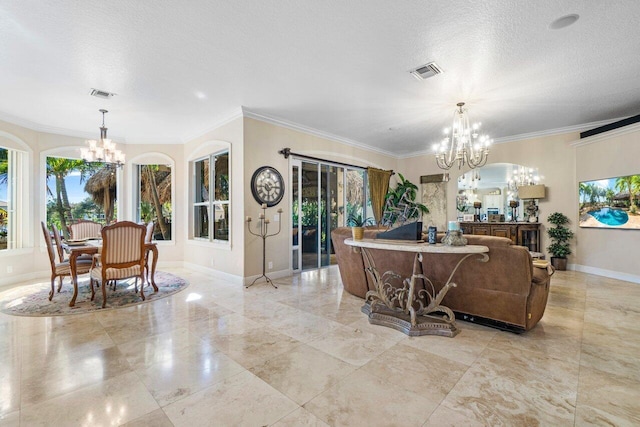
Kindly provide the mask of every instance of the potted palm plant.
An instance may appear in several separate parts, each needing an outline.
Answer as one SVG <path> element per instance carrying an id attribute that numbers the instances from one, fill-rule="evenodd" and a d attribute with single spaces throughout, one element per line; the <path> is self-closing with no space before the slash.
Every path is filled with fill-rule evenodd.
<path id="1" fill-rule="evenodd" d="M 568 217 L 558 211 L 554 213 L 550 214 L 547 221 L 554 226 L 550 228 L 547 231 L 548 236 L 552 239 L 552 244 L 546 248 L 551 255 L 551 262 L 556 270 L 566 270 L 567 260 L 567 255 L 571 254 L 571 250 L 569 242 L 573 237 L 574 233 L 568 228 L 564 226 L 570 222 Z"/>
<path id="2" fill-rule="evenodd" d="M 362 240 L 364 233 L 364 227 L 373 223 L 373 218 L 363 218 L 362 214 L 356 213 L 350 213 L 347 220 L 347 225 L 352 228 L 352 236 L 354 240 Z"/>
<path id="3" fill-rule="evenodd" d="M 418 219 L 424 214 L 430 213 L 428 209 L 424 204 L 416 201 L 418 193 L 418 186 L 407 179 L 400 173 L 398 173 L 399 179 L 395 188 L 390 188 L 385 198 L 386 203 L 385 210 L 385 216 L 382 221 L 387 225 L 393 225 L 397 220 Z M 407 218 L 401 218 L 399 211 L 403 204 L 408 214 Z"/>

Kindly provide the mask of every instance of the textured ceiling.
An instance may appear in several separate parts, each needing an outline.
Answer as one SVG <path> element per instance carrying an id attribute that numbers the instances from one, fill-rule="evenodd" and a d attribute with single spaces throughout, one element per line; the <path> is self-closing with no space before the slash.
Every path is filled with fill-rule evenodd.
<path id="1" fill-rule="evenodd" d="M 0 4 L 0 119 L 71 134 L 98 134 L 101 107 L 110 110 L 106 120 L 111 137 L 125 138 L 127 143 L 181 142 L 202 132 L 244 106 L 251 112 L 318 130 L 400 156 L 427 150 L 451 119 L 456 102 L 466 101 L 472 121 L 480 121 L 494 139 L 620 118 L 640 113 L 640 29 L 640 1 L 449 1 L 327 0 L 149 1 L 117 0 L 103 1 L 3 0 Z M 445 73 L 420 82 L 408 73 L 412 68 L 435 60 Z M 561 30 L 547 29 L 555 18 L 572 13 L 581 15 L 576 24 Z M 117 93 L 113 99 L 103 100 L 88 96 L 92 87 Z"/>

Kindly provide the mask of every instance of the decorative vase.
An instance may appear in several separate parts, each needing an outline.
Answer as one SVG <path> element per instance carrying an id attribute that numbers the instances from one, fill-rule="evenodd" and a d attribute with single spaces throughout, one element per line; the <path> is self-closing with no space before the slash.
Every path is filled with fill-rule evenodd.
<path id="1" fill-rule="evenodd" d="M 449 246 L 465 246 L 467 243 L 467 239 L 462 236 L 462 232 L 459 230 L 449 230 L 443 238 L 442 243 Z"/>
<path id="2" fill-rule="evenodd" d="M 352 227 L 352 234 L 353 240 L 362 240 L 364 236 L 364 227 Z"/>

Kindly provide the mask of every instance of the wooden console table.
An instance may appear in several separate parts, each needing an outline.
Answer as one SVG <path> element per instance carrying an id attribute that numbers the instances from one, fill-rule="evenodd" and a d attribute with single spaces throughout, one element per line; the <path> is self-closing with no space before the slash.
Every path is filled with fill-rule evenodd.
<path id="1" fill-rule="evenodd" d="M 372 239 L 355 240 L 348 238 L 343 242 L 356 250 L 360 250 L 364 258 L 367 272 L 371 275 L 376 288 L 367 293 L 362 311 L 367 314 L 370 323 L 394 328 L 410 336 L 437 335 L 453 337 L 460 331 L 456 328 L 454 312 L 441 303 L 449 289 L 458 286 L 451 281 L 460 264 L 473 255 L 481 256 L 479 261 L 487 262 L 489 247 L 479 245 L 449 246 L 438 244 L 398 242 Z M 464 255 L 453 269 L 447 281 L 440 291 L 436 293 L 435 288 L 430 279 L 422 273 L 422 253 L 443 254 L 459 254 Z M 407 279 L 392 271 L 387 271 L 381 275 L 376 268 L 369 249 L 410 252 L 415 253 L 412 275 Z M 424 288 L 416 289 L 416 281 L 424 282 Z M 402 287 L 396 287 L 391 284 L 401 279 Z M 436 316 L 435 313 L 444 313 Z"/>
<path id="2" fill-rule="evenodd" d="M 514 244 L 527 247 L 532 252 L 541 252 L 540 229 L 540 223 L 518 222 L 459 222 L 464 234 L 477 235 L 482 235 L 504 237 L 511 239 Z"/>

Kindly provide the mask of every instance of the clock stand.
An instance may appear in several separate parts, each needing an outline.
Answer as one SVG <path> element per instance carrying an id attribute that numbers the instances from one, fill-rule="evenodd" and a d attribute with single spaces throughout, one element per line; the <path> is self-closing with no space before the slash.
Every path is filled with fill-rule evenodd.
<path id="1" fill-rule="evenodd" d="M 262 239 L 262 274 L 253 280 L 251 284 L 244 286 L 247 288 L 255 284 L 260 278 L 265 278 L 267 283 L 271 284 L 273 287 L 277 289 L 277 287 L 274 283 L 266 274 L 266 239 L 280 233 L 282 220 L 281 215 L 283 211 L 281 208 L 277 210 L 279 218 L 278 225 L 278 231 L 268 235 L 268 226 L 270 222 L 266 215 L 267 204 L 262 204 L 261 208 L 263 212 L 259 214 L 258 223 L 258 233 L 251 231 L 251 225 L 252 219 L 249 215 L 246 219 L 249 233 Z"/>

